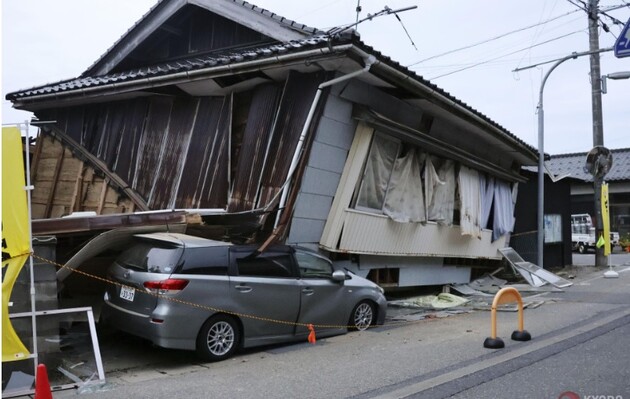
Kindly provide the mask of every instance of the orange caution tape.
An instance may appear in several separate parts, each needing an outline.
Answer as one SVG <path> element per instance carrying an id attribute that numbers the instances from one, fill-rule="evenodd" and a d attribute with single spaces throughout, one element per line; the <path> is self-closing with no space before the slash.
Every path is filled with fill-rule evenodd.
<path id="1" fill-rule="evenodd" d="M 308 342 L 312 344 L 315 344 L 316 342 L 316 337 L 314 328 L 312 324 L 308 324 L 308 328 L 310 332 L 308 336 Z"/>

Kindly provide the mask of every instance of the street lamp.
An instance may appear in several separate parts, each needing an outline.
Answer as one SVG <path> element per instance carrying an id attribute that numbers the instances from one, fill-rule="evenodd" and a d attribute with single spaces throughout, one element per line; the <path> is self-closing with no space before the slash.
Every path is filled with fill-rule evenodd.
<path id="1" fill-rule="evenodd" d="M 606 75 L 602 75 L 601 79 L 602 85 L 602 94 L 606 94 L 607 92 L 607 79 L 620 80 L 625 79 L 629 79 L 630 77 L 630 71 L 626 71 L 622 72 L 618 72 L 612 73 Z"/>
<path id="2" fill-rule="evenodd" d="M 539 100 L 537 108 L 538 112 L 538 150 L 539 154 L 538 177 L 538 192 L 537 211 L 538 215 L 537 226 L 537 262 L 538 266 L 543 267 L 544 236 L 544 175 L 545 171 L 544 164 L 544 123 L 543 94 L 544 86 L 551 72 L 560 64 L 570 59 L 575 59 L 579 57 L 612 50 L 612 47 L 608 48 L 581 52 L 575 52 L 568 56 L 562 58 L 555 62 L 545 75 L 541 83 L 539 94 Z M 533 65 L 528 67 L 518 68 L 512 72 L 516 72 L 534 67 Z"/>

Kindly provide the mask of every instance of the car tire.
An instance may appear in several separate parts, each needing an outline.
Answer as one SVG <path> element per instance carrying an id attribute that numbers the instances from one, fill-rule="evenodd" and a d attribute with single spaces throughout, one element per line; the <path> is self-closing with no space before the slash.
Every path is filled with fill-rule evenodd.
<path id="1" fill-rule="evenodd" d="M 205 322 L 201 329 L 196 342 L 196 350 L 198 355 L 203 359 L 209 361 L 220 361 L 228 358 L 234 354 L 238 349 L 240 345 L 240 330 L 237 322 L 232 316 L 221 314 L 212 317 Z"/>
<path id="2" fill-rule="evenodd" d="M 372 325 L 375 324 L 376 319 L 375 308 L 371 302 L 367 301 L 361 301 L 354 307 L 352 311 L 350 316 L 349 323 L 350 330 L 357 331 L 363 331 L 367 329 Z"/>
<path id="3" fill-rule="evenodd" d="M 579 244 L 578 245 L 578 252 L 581 254 L 585 254 L 587 251 L 587 249 L 585 245 L 581 243 Z"/>

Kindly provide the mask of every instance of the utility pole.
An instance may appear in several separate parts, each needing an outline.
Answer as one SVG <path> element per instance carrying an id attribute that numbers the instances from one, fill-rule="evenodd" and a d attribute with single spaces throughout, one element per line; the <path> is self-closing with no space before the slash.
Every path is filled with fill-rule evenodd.
<path id="1" fill-rule="evenodd" d="M 599 49 L 598 18 L 598 0 L 589 0 L 587 12 L 588 14 L 589 39 L 590 61 L 590 78 L 592 90 L 592 114 L 593 136 L 593 146 L 603 146 L 603 125 L 602 108 L 600 60 Z M 596 242 L 603 233 L 603 221 L 601 207 L 601 190 L 603 177 L 594 176 L 594 214 L 596 218 Z M 606 266 L 608 262 L 603 247 L 599 248 L 596 247 L 595 266 Z"/>

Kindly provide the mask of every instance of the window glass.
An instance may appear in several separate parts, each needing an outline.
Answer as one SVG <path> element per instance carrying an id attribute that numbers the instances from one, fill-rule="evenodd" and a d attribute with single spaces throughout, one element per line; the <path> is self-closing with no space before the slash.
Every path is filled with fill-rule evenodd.
<path id="1" fill-rule="evenodd" d="M 182 248 L 178 247 L 167 246 L 156 242 L 139 242 L 124 252 L 118 257 L 117 262 L 121 266 L 126 268 L 154 273 L 172 273 L 176 267 L 177 263 L 181 256 Z"/>
<path id="2" fill-rule="evenodd" d="M 302 277 L 318 277 L 331 278 L 333 270 L 331 263 L 326 260 L 318 257 L 311 254 L 297 251 L 295 255 L 297 260 L 300 273 Z"/>
<path id="3" fill-rule="evenodd" d="M 291 271 L 291 255 L 287 253 L 266 253 L 253 257 L 249 257 L 250 253 L 235 253 L 234 255 L 237 257 L 236 262 L 239 276 L 272 277 L 290 277 L 294 274 Z"/>
<path id="4" fill-rule="evenodd" d="M 376 134 L 372 143 L 366 164 L 356 203 L 357 207 L 381 210 L 382 209 L 387 189 L 393 166 L 399 151 L 400 141 L 380 134 Z"/>
<path id="5" fill-rule="evenodd" d="M 217 275 L 227 275 L 228 263 L 228 246 L 215 246 L 217 247 L 195 248 L 187 248 L 184 253 L 183 262 L 181 273 L 188 274 Z"/>

